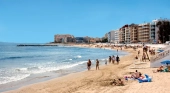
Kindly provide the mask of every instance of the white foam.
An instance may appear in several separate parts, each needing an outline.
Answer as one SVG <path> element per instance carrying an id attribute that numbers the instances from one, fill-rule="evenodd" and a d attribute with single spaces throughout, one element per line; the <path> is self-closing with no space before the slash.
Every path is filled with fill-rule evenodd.
<path id="1" fill-rule="evenodd" d="M 16 68 L 16 71 L 25 71 L 29 69 L 26 68 Z"/>
<path id="2" fill-rule="evenodd" d="M 82 56 L 78 55 L 77 58 L 82 58 Z"/>
<path id="3" fill-rule="evenodd" d="M 30 76 L 30 74 L 26 74 L 24 75 L 20 75 L 8 77 L 0 77 L 0 84 L 4 84 L 15 81 L 21 80 L 29 76 Z"/>

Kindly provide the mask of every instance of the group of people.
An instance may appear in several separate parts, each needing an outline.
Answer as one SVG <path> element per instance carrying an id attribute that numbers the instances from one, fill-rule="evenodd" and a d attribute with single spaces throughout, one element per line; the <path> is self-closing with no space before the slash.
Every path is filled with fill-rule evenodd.
<path id="1" fill-rule="evenodd" d="M 111 63 L 112 61 L 113 65 L 116 60 L 117 64 L 119 64 L 120 59 L 118 55 L 117 55 L 116 59 L 114 55 L 112 56 L 113 57 L 109 56 L 109 63 Z M 91 68 L 92 63 L 90 59 L 89 59 L 87 63 L 87 69 L 90 70 Z M 99 61 L 100 60 L 96 59 L 96 70 L 99 70 Z M 107 63 L 107 59 L 105 63 L 106 65 Z"/>
<path id="2" fill-rule="evenodd" d="M 92 65 L 90 58 L 87 63 L 87 69 L 90 70 L 91 69 L 91 65 Z M 96 70 L 99 70 L 99 61 L 100 60 L 96 59 Z"/>
<path id="3" fill-rule="evenodd" d="M 124 82 L 120 79 L 116 80 L 117 79 L 113 79 L 113 81 L 109 84 L 113 85 L 124 86 Z"/>
<path id="4" fill-rule="evenodd" d="M 114 64 L 116 60 L 117 64 L 119 64 L 120 59 L 118 55 L 117 56 L 116 58 L 113 54 L 112 58 L 110 55 L 109 58 L 109 63 L 113 63 Z"/>

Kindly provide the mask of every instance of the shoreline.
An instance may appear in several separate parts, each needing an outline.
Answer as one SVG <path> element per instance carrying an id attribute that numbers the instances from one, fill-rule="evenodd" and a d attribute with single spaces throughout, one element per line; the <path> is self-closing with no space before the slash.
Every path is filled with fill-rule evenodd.
<path id="1" fill-rule="evenodd" d="M 135 81 L 131 81 L 125 82 L 125 86 L 114 86 L 110 85 L 110 82 L 111 80 L 121 78 L 123 81 L 125 75 L 129 74 L 129 72 L 133 72 L 136 70 L 134 69 L 129 69 L 129 68 L 133 63 L 135 55 L 136 57 L 137 52 L 130 48 L 131 49 L 125 49 L 125 51 L 129 53 L 128 55 L 121 57 L 119 65 L 113 64 L 104 65 L 100 67 L 100 70 L 96 71 L 94 67 L 93 67 L 91 71 L 85 71 L 68 74 L 68 75 L 60 77 L 50 80 L 22 87 L 16 90 L 13 90 L 5 92 L 6 93 L 30 93 L 114 93 L 112 92 L 117 93 L 142 93 L 144 92 L 149 93 L 153 93 L 152 91 L 146 92 L 142 87 L 139 92 L 138 90 L 143 84 L 139 84 L 139 83 Z M 136 69 L 144 73 L 154 74 L 152 72 L 152 70 L 155 68 L 151 68 L 147 67 L 149 62 L 147 61 L 146 69 Z M 150 83 L 144 83 L 144 84 L 148 84 L 149 87 Z M 163 93 L 169 93 L 167 92 L 163 91 L 165 92 Z M 141 49 L 142 48 L 138 49 L 141 50 Z M 136 87 L 135 89 L 133 88 Z M 160 92 L 155 92 L 158 93 Z"/>
<path id="2" fill-rule="evenodd" d="M 28 86 L 28 87 L 33 85 L 45 82 L 49 82 L 56 79 L 60 78 L 63 79 L 61 78 L 72 76 L 72 74 L 77 74 L 86 73 L 87 70 L 84 70 L 79 72 L 73 73 L 71 73 L 60 77 L 56 77 L 56 78 L 45 81 L 40 82 L 31 84 L 26 86 L 23 87 L 27 87 Z M 96 48 L 94 47 L 80 46 L 74 45 L 72 46 L 74 47 L 78 47 L 91 48 Z M 3 91 L 8 93 L 9 92 L 15 91 L 15 89 L 13 90 L 5 91 Z M 104 63 L 101 67 L 100 65 L 100 68 L 105 68 L 105 64 Z M 114 49 L 113 49 L 107 48 L 112 51 L 112 50 L 116 50 Z M 96 67 L 91 68 L 94 70 L 95 68 Z M 20 89 L 24 88 L 22 87 L 18 88 Z M 130 54 L 131 53 L 127 54 L 130 55 Z M 110 63 L 109 65 L 111 65 Z M 16 90 L 18 90 L 17 88 Z M 126 52 L 127 52 L 127 51 L 126 50 Z M 127 55 L 126 54 L 126 56 L 127 56 Z M 123 55 L 123 57 L 124 57 L 124 56 Z M 121 58 L 122 58 L 122 57 L 121 56 Z"/>
<path id="3" fill-rule="evenodd" d="M 82 69 L 81 71 L 76 70 L 78 71 L 68 70 L 69 69 L 65 70 L 69 72 L 67 73 L 57 73 L 58 71 L 49 72 L 51 73 L 50 75 L 48 72 L 39 74 L 37 75 L 32 75 L 28 77 L 21 80 L 12 82 L 5 84 L 0 85 L 1 89 L 2 89 L 1 92 L 4 92 L 16 90 L 22 87 L 23 86 L 27 86 L 39 83 L 44 82 L 57 78 L 61 77 L 74 73 L 82 72 L 86 71 L 86 69 Z M 88 48 L 92 48 L 94 47 L 79 46 L 70 46 L 73 47 Z M 102 61 L 101 64 L 101 66 L 105 66 L 104 61 Z M 110 49 L 108 49 L 111 51 L 114 51 Z M 85 65 L 84 63 L 82 63 L 86 66 L 86 62 Z M 58 75 L 53 75 L 53 74 L 57 74 Z M 92 66 L 93 68 L 96 66 Z M 40 78 L 40 80 L 37 79 Z M 102 60 L 104 59 L 99 59 Z M 80 67 L 75 67 L 78 68 Z M 101 49 L 100 47 L 99 49 Z M 75 69 L 74 67 L 73 69 Z M 64 69 L 63 71 L 65 71 Z M 44 74 L 46 75 L 43 75 Z M 18 86 L 15 86 L 16 85 Z M 8 87 L 9 86 L 11 87 Z"/>

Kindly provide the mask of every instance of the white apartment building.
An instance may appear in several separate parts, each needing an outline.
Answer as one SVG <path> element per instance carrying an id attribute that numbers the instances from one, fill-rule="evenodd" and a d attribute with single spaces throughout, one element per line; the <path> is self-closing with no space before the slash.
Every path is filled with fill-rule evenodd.
<path id="1" fill-rule="evenodd" d="M 116 30 L 115 33 L 115 37 L 114 42 L 115 44 L 119 44 L 119 30 Z"/>
<path id="2" fill-rule="evenodd" d="M 153 20 L 150 24 L 150 39 L 151 43 L 155 43 L 158 42 L 158 32 L 157 34 L 158 31 L 158 27 L 157 29 L 156 25 L 158 21 L 159 20 Z"/>
<path id="3" fill-rule="evenodd" d="M 115 39 L 115 31 L 113 30 L 109 32 L 108 33 L 108 42 L 110 43 L 114 43 Z"/>

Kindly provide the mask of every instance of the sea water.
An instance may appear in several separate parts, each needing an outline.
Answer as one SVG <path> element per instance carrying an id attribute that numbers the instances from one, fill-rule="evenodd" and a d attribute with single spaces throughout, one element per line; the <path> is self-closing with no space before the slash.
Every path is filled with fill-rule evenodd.
<path id="1" fill-rule="evenodd" d="M 126 52 L 120 52 L 122 51 L 117 52 L 116 50 L 111 50 L 96 48 L 84 48 L 68 46 L 61 45 L 57 46 L 34 46 L 18 47 L 17 44 L 7 43 L 0 43 L 0 86 L 4 86 L 3 85 L 8 83 L 15 82 L 28 78 L 34 78 L 38 76 L 43 74 L 45 78 L 46 76 L 49 77 L 57 73 L 58 75 L 63 73 L 67 74 L 75 72 L 82 71 L 87 69 L 86 64 L 89 58 L 92 62 L 92 65 L 95 65 L 95 60 L 99 58 L 100 64 L 105 64 L 104 60 L 109 58 L 107 57 L 110 56 L 115 55 L 123 56 L 127 54 Z"/>

